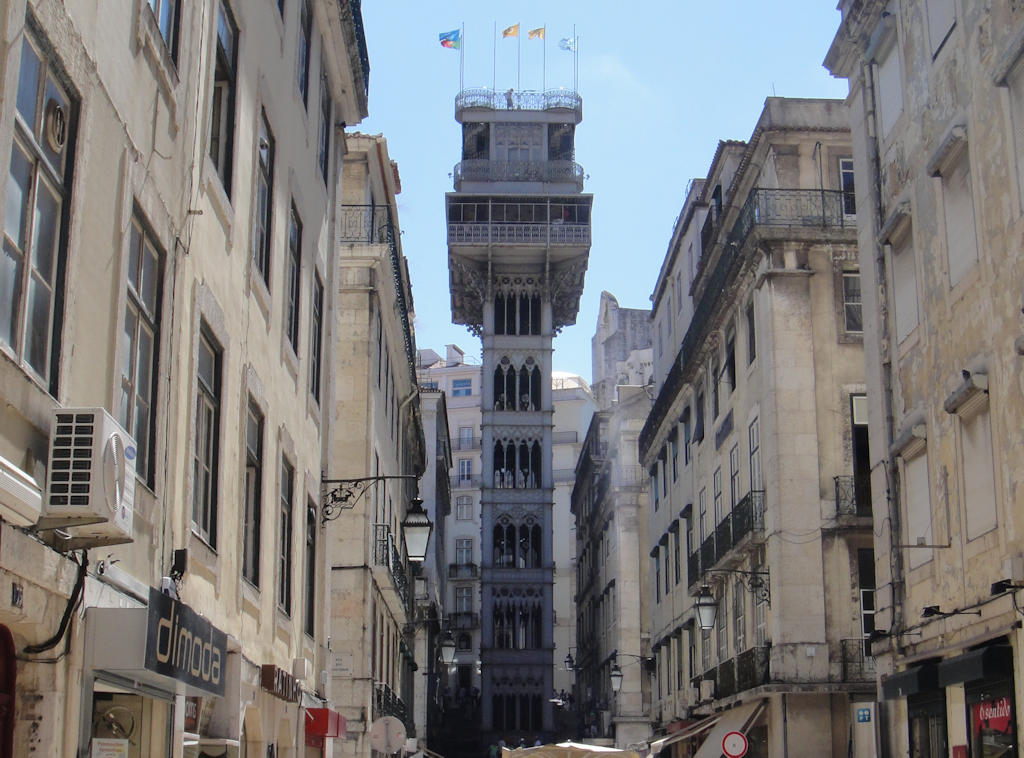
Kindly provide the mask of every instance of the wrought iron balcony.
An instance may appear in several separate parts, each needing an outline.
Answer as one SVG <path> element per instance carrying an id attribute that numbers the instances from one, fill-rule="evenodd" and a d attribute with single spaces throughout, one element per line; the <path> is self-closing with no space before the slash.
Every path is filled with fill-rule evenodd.
<path id="1" fill-rule="evenodd" d="M 845 682 L 874 681 L 876 676 L 875 659 L 868 654 L 869 644 L 865 638 L 841 639 L 841 681 Z"/>
<path id="2" fill-rule="evenodd" d="M 461 191 L 463 182 L 528 182 L 574 184 L 578 192 L 583 190 L 584 174 L 582 167 L 573 161 L 561 160 L 537 161 L 493 161 L 485 159 L 466 159 L 454 166 L 454 186 L 456 191 Z"/>
<path id="3" fill-rule="evenodd" d="M 526 223 L 494 222 L 448 223 L 448 245 L 526 244 L 531 245 L 561 245 L 590 246 L 591 230 L 589 223 L 561 223 L 557 220 L 550 223 Z"/>
<path id="4" fill-rule="evenodd" d="M 481 437 L 471 437 L 463 438 L 459 438 L 454 438 L 451 442 L 452 450 L 461 451 L 478 450 L 481 446 Z"/>
<path id="5" fill-rule="evenodd" d="M 403 724 L 407 722 L 407 709 L 405 704 L 402 700 L 387 684 L 378 682 L 375 686 L 374 701 L 374 717 L 378 718 L 382 716 L 394 716 L 404 723 Z"/>
<path id="6" fill-rule="evenodd" d="M 768 683 L 770 676 L 770 646 L 755 646 L 741 653 L 735 657 L 736 680 L 736 691 L 741 692 Z"/>
<path id="7" fill-rule="evenodd" d="M 451 628 L 456 629 L 461 629 L 463 630 L 480 628 L 479 613 L 464 611 L 452 613 L 449 617 Z"/>
<path id="8" fill-rule="evenodd" d="M 463 109 L 478 108 L 496 110 L 532 110 L 536 111 L 560 109 L 573 111 L 578 119 L 582 117 L 582 100 L 578 93 L 563 89 L 540 91 L 498 91 L 487 88 L 475 88 L 461 91 L 455 98 L 455 109 L 457 118 Z"/>
<path id="9" fill-rule="evenodd" d="M 806 189 L 754 189 L 749 194 L 729 237 L 729 241 L 741 245 L 754 227 L 759 225 L 770 226 L 809 227 L 847 229 L 856 229 L 856 216 L 845 212 L 849 204 L 848 196 L 843 191 Z"/>
<path id="10" fill-rule="evenodd" d="M 409 584 L 403 560 L 397 547 L 389 526 L 385 524 L 374 524 L 375 538 L 374 565 L 387 567 L 395 589 L 404 604 L 408 604 L 409 594 Z"/>
<path id="11" fill-rule="evenodd" d="M 353 24 L 356 40 L 358 53 L 358 57 L 361 70 L 361 78 L 365 95 L 363 96 L 368 97 L 368 83 L 370 71 L 369 59 L 365 34 L 361 10 L 361 0 L 348 0 L 348 4 L 351 10 Z"/>
<path id="12" fill-rule="evenodd" d="M 462 488 L 479 488 L 481 485 L 481 479 L 479 475 L 463 476 L 456 474 L 450 477 L 450 484 L 453 489 Z"/>
<path id="13" fill-rule="evenodd" d="M 868 481 L 860 481 L 853 475 L 834 476 L 835 488 L 836 510 L 837 516 L 872 517 L 872 504 L 870 490 L 870 485 Z"/>
<path id="14" fill-rule="evenodd" d="M 711 534 L 705 538 L 697 551 L 687 556 L 687 586 L 692 587 L 748 535 L 754 532 L 761 532 L 764 528 L 764 490 L 755 490 L 747 493 L 719 523 Z"/>
<path id="15" fill-rule="evenodd" d="M 448 567 L 448 577 L 451 579 L 474 579 L 478 577 L 479 570 L 476 563 L 450 563 Z"/>

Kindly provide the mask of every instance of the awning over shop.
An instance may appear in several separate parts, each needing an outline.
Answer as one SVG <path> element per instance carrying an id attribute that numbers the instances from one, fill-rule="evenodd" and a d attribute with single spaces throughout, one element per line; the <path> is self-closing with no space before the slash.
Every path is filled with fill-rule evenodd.
<path id="1" fill-rule="evenodd" d="M 665 737 L 651 742 L 650 747 L 649 754 L 655 754 L 667 747 L 673 744 L 684 740 L 691 739 L 705 732 L 716 724 L 721 719 L 721 714 L 717 714 L 687 725 L 682 728 L 675 731 Z"/>
<path id="2" fill-rule="evenodd" d="M 335 738 L 343 736 L 347 730 L 347 726 L 345 718 L 339 712 L 323 707 L 307 708 L 305 712 L 305 731 L 307 736 L 318 737 L 328 737 Z"/>
<path id="3" fill-rule="evenodd" d="M 1012 651 L 1009 645 L 997 644 L 974 650 L 940 662 L 937 667 L 937 684 L 942 687 L 987 678 L 1007 678 L 1013 675 Z"/>
<path id="4" fill-rule="evenodd" d="M 694 758 L 720 758 L 722 754 L 722 741 L 726 734 L 733 731 L 745 732 L 755 722 L 763 707 L 763 702 L 759 701 L 754 703 L 743 705 L 722 713 L 721 717 L 708 734 Z"/>
<path id="5" fill-rule="evenodd" d="M 895 673 L 882 680 L 882 698 L 887 700 L 901 698 L 938 688 L 937 668 L 934 663 L 928 663 L 909 668 L 904 671 Z"/>

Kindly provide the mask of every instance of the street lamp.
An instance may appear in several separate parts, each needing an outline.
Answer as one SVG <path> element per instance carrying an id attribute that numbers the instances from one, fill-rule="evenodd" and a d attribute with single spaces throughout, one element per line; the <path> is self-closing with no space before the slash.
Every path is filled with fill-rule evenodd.
<path id="1" fill-rule="evenodd" d="M 696 610 L 698 624 L 701 630 L 706 631 L 714 628 L 717 614 L 717 603 L 710 589 L 707 585 L 703 585 L 696 596 L 694 603 Z"/>
<path id="2" fill-rule="evenodd" d="M 422 504 L 422 499 L 413 497 L 407 510 L 405 518 L 401 524 L 409 561 L 421 562 L 425 559 L 430 535 L 433 525 Z"/>
<path id="3" fill-rule="evenodd" d="M 446 633 L 440 647 L 441 662 L 446 666 L 450 666 L 454 663 L 456 650 L 456 644 L 450 628 Z"/>
<path id="4" fill-rule="evenodd" d="M 622 688 L 623 676 L 621 669 L 616 662 L 612 667 L 610 674 L 611 689 L 617 694 Z"/>
<path id="5" fill-rule="evenodd" d="M 564 660 L 564 671 L 575 671 L 575 662 L 571 655 L 572 654 L 568 652 Z"/>

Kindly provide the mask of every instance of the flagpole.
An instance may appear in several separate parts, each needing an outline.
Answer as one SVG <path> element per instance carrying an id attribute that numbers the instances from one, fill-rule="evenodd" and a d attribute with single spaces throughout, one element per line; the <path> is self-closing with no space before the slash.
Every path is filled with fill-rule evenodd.
<path id="1" fill-rule="evenodd" d="M 517 32 L 516 36 L 517 40 L 517 90 L 521 91 L 521 37 L 522 39 L 521 30 L 521 26 L 517 21 Z"/>
<path id="2" fill-rule="evenodd" d="M 460 51 L 460 94 L 464 89 L 464 61 L 465 39 L 465 35 L 464 30 L 465 26 L 463 21 L 462 25 Z"/>
<path id="3" fill-rule="evenodd" d="M 542 66 L 542 92 L 546 90 L 546 23 L 545 21 L 542 34 L 543 51 Z"/>
<path id="4" fill-rule="evenodd" d="M 573 44 L 574 64 L 574 92 L 578 93 L 578 50 L 579 46 L 578 37 L 576 33 L 576 27 L 574 23 L 573 30 L 573 38 L 574 46 Z"/>
<path id="5" fill-rule="evenodd" d="M 493 23 L 492 46 L 492 92 L 496 92 L 496 19 Z"/>

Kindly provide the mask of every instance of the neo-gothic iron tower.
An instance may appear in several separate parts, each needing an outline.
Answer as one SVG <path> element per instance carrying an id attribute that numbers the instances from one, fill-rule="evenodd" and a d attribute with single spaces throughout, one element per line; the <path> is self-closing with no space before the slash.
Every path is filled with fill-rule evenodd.
<path id="1" fill-rule="evenodd" d="M 462 125 L 462 158 L 455 168 L 455 191 L 446 196 L 450 279 L 453 322 L 468 325 L 483 341 L 481 541 L 481 724 L 484 735 L 531 737 L 552 731 L 553 587 L 552 541 L 571 537 L 552 534 L 553 481 L 552 462 L 552 339 L 562 327 L 575 323 L 590 248 L 592 195 L 582 193 L 584 172 L 574 161 L 575 128 L 582 118 L 582 99 L 572 91 L 527 92 L 468 90 L 456 97 L 456 118 Z"/>

